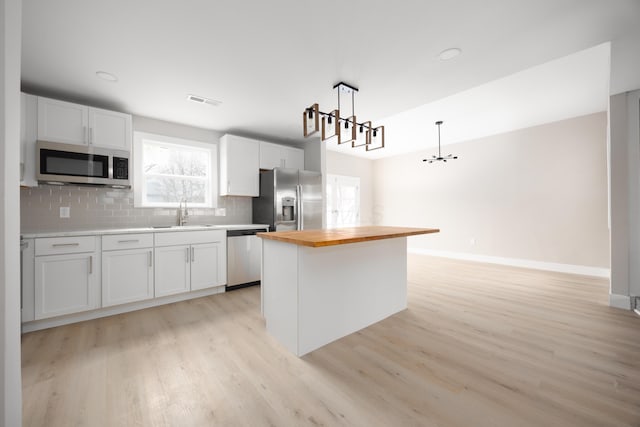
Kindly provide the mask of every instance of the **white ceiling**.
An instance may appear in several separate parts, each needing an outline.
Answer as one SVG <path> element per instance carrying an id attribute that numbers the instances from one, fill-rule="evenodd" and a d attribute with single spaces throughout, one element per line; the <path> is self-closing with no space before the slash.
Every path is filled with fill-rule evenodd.
<path id="1" fill-rule="evenodd" d="M 640 23 L 640 2 L 636 0 L 501 0 L 411 1 L 365 0 L 311 2 L 298 0 L 248 1 L 219 1 L 191 0 L 176 2 L 109 0 L 24 0 L 22 77 L 24 90 L 189 125 L 294 144 L 302 142 L 302 109 L 317 101 L 324 111 L 335 107 L 337 97 L 331 86 L 342 80 L 358 87 L 356 111 L 359 120 L 367 119 L 385 125 L 387 149 L 364 154 L 371 158 L 426 148 L 438 143 L 434 120 L 445 120 L 442 130 L 443 144 L 607 109 L 609 45 L 596 46 L 624 35 Z M 188 93 L 223 101 L 219 107 L 200 106 L 185 100 Z M 463 54 L 445 63 L 437 58 L 439 52 L 450 47 L 461 47 Z M 118 83 L 103 82 L 94 75 L 99 69 L 118 75 Z"/>

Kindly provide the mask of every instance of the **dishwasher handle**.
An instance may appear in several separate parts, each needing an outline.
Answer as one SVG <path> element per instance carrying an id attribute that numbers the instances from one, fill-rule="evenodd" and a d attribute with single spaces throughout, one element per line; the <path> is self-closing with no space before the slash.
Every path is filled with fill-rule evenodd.
<path id="1" fill-rule="evenodd" d="M 249 236 L 254 235 L 258 233 L 264 232 L 268 232 L 266 228 L 261 228 L 259 229 L 251 229 L 231 230 L 227 230 L 227 237 Z"/>

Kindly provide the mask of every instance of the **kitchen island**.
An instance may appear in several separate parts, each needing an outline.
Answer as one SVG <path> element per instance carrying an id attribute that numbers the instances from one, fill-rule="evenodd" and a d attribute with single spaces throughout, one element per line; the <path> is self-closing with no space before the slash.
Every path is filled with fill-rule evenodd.
<path id="1" fill-rule="evenodd" d="M 407 308 L 407 236 L 436 233 L 439 229 L 376 226 L 332 229 L 274 232 L 257 234 L 262 240 L 262 311 L 265 318 L 267 331 L 287 349 L 297 355 L 301 356 L 333 341 L 350 334 Z"/>

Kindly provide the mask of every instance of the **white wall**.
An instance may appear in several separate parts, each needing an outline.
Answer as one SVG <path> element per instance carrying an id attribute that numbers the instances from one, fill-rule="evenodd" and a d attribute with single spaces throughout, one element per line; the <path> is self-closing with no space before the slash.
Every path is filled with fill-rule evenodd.
<path id="1" fill-rule="evenodd" d="M 312 136 L 305 141 L 304 148 L 304 161 L 306 170 L 321 172 L 324 176 L 326 165 L 326 142 L 322 142 L 319 137 Z"/>
<path id="2" fill-rule="evenodd" d="M 409 248 L 461 254 L 469 254 L 572 266 L 584 266 L 606 272 L 609 265 L 609 236 L 607 218 L 606 133 L 606 116 L 604 112 L 446 146 L 443 152 L 458 155 L 459 159 L 444 163 L 426 164 L 421 159 L 433 154 L 433 150 L 374 161 L 374 199 L 377 224 L 440 228 L 442 233 L 409 238 Z"/>
<path id="3" fill-rule="evenodd" d="M 640 265 L 637 261 L 640 254 L 640 160 L 639 135 L 640 119 L 639 114 L 640 90 L 640 56 L 637 52 L 640 47 L 640 27 L 611 42 L 611 62 L 610 91 L 611 95 L 609 109 L 609 178 L 611 233 L 611 275 L 610 306 L 629 309 L 631 305 L 631 296 L 640 296 Z"/>
<path id="4" fill-rule="evenodd" d="M 373 177 L 373 161 L 363 158 L 348 155 L 329 150 L 327 150 L 327 173 L 332 174 L 360 177 L 360 225 L 366 226 L 374 224 L 373 197 L 374 192 L 373 189 L 374 182 Z"/>
<path id="5" fill-rule="evenodd" d="M 325 214 L 326 210 L 326 181 L 327 157 L 326 142 L 321 141 L 319 136 L 312 136 L 305 141 L 304 148 L 304 158 L 305 169 L 313 171 L 320 172 L 322 176 L 322 194 L 323 198 L 322 215 L 322 228 L 326 227 L 326 223 L 327 219 Z"/>
<path id="6" fill-rule="evenodd" d="M 639 115 L 640 91 L 611 95 L 609 114 L 609 176 L 611 235 L 611 276 L 610 305 L 627 309 L 631 307 L 630 296 L 640 296 L 640 265 L 636 261 L 640 256 L 640 185 L 638 177 L 640 176 L 640 139 L 639 132 L 640 122 Z"/>
<path id="7" fill-rule="evenodd" d="M 211 143 L 217 144 L 223 133 L 217 131 L 194 127 L 140 116 L 133 116 L 133 130 L 142 132 L 153 133 L 172 137 Z"/>
<path id="8" fill-rule="evenodd" d="M 20 221 L 19 216 L 19 152 L 20 130 L 20 94 L 21 0 L 0 0 L 0 51 L 0 134 L 0 297 L 0 341 L 2 348 L 0 355 L 0 424 L 9 427 L 20 426 L 22 406 L 21 391 L 20 331 L 19 236 Z"/>

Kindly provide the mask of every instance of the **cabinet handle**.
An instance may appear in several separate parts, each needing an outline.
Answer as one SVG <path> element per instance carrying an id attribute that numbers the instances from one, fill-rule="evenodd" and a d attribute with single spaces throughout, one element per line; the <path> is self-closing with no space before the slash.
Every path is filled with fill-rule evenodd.
<path id="1" fill-rule="evenodd" d="M 188 263 L 189 263 L 189 249 L 187 246 L 186 251 L 185 262 Z"/>
<path id="2" fill-rule="evenodd" d="M 88 144 L 88 130 L 87 126 L 83 126 L 83 131 L 85 143 L 86 141 Z"/>
<path id="3" fill-rule="evenodd" d="M 149 267 L 152 267 L 153 265 L 153 255 L 152 251 L 149 251 Z"/>
<path id="4" fill-rule="evenodd" d="M 227 188 L 227 192 L 229 193 L 231 192 L 231 188 L 230 181 L 228 181 Z"/>
<path id="5" fill-rule="evenodd" d="M 284 167 L 282 168 L 286 167 L 286 160 L 284 159 L 279 159 L 281 160 L 280 164 L 281 162 L 281 167 Z"/>
<path id="6" fill-rule="evenodd" d="M 93 272 L 93 256 L 90 256 L 89 259 L 89 274 L 92 274 Z"/>
<path id="7" fill-rule="evenodd" d="M 139 239 L 132 239 L 128 240 L 118 240 L 118 243 L 138 243 L 139 241 Z"/>
<path id="8" fill-rule="evenodd" d="M 52 247 L 71 247 L 78 246 L 81 244 L 77 243 L 66 243 L 62 244 L 62 243 L 60 244 L 52 244 Z"/>
<path id="9" fill-rule="evenodd" d="M 92 144 L 93 142 L 93 132 L 91 127 L 89 127 L 89 144 Z"/>
<path id="10" fill-rule="evenodd" d="M 195 256 L 194 249 L 192 246 L 191 251 L 191 262 L 195 262 Z"/>

